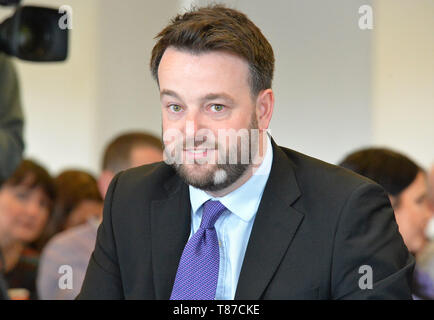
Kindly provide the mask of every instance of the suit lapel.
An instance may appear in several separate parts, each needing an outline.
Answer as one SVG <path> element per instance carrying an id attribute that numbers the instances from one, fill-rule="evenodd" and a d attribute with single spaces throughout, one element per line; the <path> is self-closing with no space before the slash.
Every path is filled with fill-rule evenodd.
<path id="1" fill-rule="evenodd" d="M 272 140 L 273 150 L 273 162 L 269 178 L 267 182 L 255 220 L 246 251 L 241 271 L 235 296 L 235 299 L 246 300 L 250 300 L 259 299 L 270 281 L 279 264 L 284 256 L 303 218 L 303 214 L 296 210 L 290 205 L 301 195 L 295 177 L 294 166 L 280 148 Z"/>
<path id="2" fill-rule="evenodd" d="M 190 233 L 191 223 L 191 207 L 188 186 L 182 182 L 176 175 L 165 186 L 168 192 L 169 197 L 161 200 L 154 200 L 151 204 L 151 230 L 153 275 L 156 299 L 169 300 L 178 267 L 179 261 Z"/>

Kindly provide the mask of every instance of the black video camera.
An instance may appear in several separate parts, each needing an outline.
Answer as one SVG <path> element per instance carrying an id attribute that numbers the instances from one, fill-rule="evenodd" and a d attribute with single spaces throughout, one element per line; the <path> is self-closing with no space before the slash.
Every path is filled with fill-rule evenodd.
<path id="1" fill-rule="evenodd" d="M 62 13 L 55 9 L 35 6 L 20 6 L 21 0 L 0 0 L 0 6 L 15 6 L 16 8 L 14 13 L 0 24 L 0 51 L 23 60 L 39 62 L 60 61 L 66 60 L 68 51 L 68 28 L 62 28 L 59 23 L 62 17 Z"/>

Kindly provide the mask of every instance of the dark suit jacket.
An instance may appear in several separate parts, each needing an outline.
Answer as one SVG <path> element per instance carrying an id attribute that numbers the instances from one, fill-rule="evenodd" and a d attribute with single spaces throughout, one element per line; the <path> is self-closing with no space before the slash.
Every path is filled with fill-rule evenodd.
<path id="1" fill-rule="evenodd" d="M 236 292 L 235 299 L 411 299 L 411 281 L 415 261 L 406 248 L 400 235 L 388 197 L 380 186 L 367 179 L 348 171 L 276 145 L 273 140 L 273 164 L 254 223 L 242 267 Z M 128 170 L 117 175 L 111 183 L 105 202 L 103 222 L 99 228 L 96 245 L 89 264 L 79 299 L 169 299 L 182 252 L 190 234 L 191 220 L 191 210 L 188 186 L 176 174 L 172 168 L 163 163 L 159 163 Z M 361 290 L 359 280 L 369 274 L 359 268 L 365 265 L 372 267 L 373 288 Z"/>

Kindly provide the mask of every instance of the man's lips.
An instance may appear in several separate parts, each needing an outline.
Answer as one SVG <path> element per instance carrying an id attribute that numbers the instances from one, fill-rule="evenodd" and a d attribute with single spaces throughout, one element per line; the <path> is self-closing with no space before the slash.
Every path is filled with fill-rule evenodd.
<path id="1" fill-rule="evenodd" d="M 215 149 L 203 149 L 199 148 L 197 149 L 184 149 L 184 153 L 185 152 L 187 157 L 191 158 L 196 159 L 204 158 L 208 156 L 208 152 L 211 152 Z"/>

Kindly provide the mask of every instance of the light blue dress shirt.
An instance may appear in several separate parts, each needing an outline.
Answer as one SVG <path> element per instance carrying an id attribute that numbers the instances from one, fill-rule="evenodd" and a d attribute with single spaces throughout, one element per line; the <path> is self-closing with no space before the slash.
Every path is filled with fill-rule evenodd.
<path id="1" fill-rule="evenodd" d="M 215 226 L 219 241 L 220 256 L 219 273 L 215 300 L 230 300 L 234 299 L 243 260 L 254 221 L 272 165 L 273 153 L 270 137 L 267 134 L 267 147 L 264 159 L 254 175 L 240 187 L 223 197 L 215 198 L 203 191 L 199 189 L 189 186 L 192 213 L 191 237 L 199 228 L 202 216 L 202 205 L 210 199 L 219 201 L 227 208 L 216 222 Z"/>

